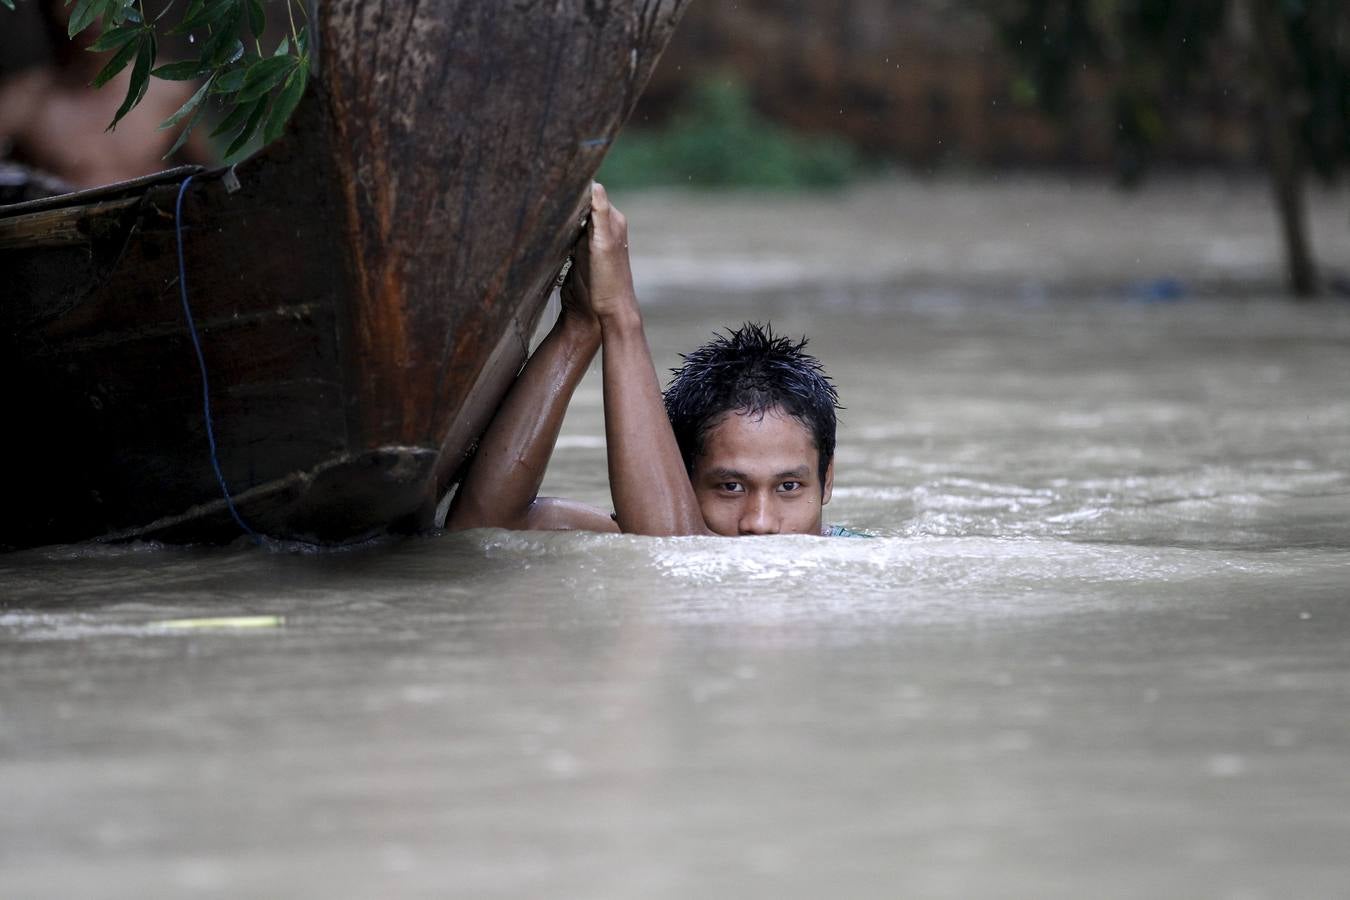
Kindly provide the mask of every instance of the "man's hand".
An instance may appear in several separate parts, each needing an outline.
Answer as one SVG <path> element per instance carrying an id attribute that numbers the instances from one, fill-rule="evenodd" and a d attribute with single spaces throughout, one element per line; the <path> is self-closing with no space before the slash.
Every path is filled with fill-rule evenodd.
<path id="1" fill-rule="evenodd" d="M 559 325 L 573 330 L 599 336 L 600 324 L 592 305 L 589 284 L 590 261 L 589 246 L 589 227 L 578 239 L 573 249 L 572 264 L 559 291 L 561 307 Z"/>
<path id="2" fill-rule="evenodd" d="M 627 220 L 610 202 L 603 186 L 595 182 L 592 193 L 592 203 L 587 251 L 587 283 L 591 308 L 603 324 L 608 320 L 637 319 L 638 309 L 633 283 L 629 257 Z"/>

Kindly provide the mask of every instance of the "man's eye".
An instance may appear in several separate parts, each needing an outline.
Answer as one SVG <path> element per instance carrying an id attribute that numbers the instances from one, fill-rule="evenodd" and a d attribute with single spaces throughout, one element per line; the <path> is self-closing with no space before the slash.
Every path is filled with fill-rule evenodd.
<path id="1" fill-rule="evenodd" d="M 731 493 L 738 493 L 743 491 L 743 488 L 741 484 L 736 482 L 725 482 L 718 485 L 723 491 Z"/>
<path id="2" fill-rule="evenodd" d="M 802 483 L 797 481 L 787 481 L 780 484 L 780 488 L 785 492 L 792 492 L 802 488 Z"/>

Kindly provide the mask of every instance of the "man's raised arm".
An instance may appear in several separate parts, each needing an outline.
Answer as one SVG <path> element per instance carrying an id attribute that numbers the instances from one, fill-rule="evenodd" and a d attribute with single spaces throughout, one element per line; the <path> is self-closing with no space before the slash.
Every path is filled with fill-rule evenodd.
<path id="1" fill-rule="evenodd" d="M 623 532 L 656 535 L 710 534 L 705 524 L 668 419 L 634 291 L 629 260 L 626 218 L 611 205 L 604 188 L 596 183 L 593 190 L 589 246 L 590 302 L 600 324 L 603 349 L 603 392 L 610 486 L 619 526 Z"/>
<path id="2" fill-rule="evenodd" d="M 574 501 L 537 497 L 568 403 L 600 345 L 601 329 L 586 297 L 585 249 L 584 244 L 562 290 L 562 310 L 555 326 L 533 354 L 511 388 L 484 435 L 468 471 L 452 503 L 445 526 L 449 530 L 482 527 L 499 527 L 511 529 L 565 529 L 613 531 L 618 527 L 604 511 Z"/>

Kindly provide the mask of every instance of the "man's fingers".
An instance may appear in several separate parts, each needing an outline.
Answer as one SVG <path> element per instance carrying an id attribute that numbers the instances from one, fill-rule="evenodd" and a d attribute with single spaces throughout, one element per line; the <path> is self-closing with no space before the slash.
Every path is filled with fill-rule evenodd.
<path id="1" fill-rule="evenodd" d="M 603 185 L 594 182 L 592 191 L 591 206 L 591 226 L 593 234 L 606 231 L 608 227 L 610 214 L 612 208 Z"/>
<path id="2" fill-rule="evenodd" d="M 627 246 L 627 224 L 625 216 L 611 204 L 606 191 L 601 183 L 593 183 L 592 194 L 591 240 L 597 247 L 620 246 Z"/>

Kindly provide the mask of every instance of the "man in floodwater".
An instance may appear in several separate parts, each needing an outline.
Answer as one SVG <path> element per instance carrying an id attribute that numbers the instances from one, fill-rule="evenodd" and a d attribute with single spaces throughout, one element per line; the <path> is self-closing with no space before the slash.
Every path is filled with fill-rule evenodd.
<path id="1" fill-rule="evenodd" d="M 751 323 L 689 354 L 662 397 L 631 279 L 626 219 L 609 202 L 603 186 L 595 184 L 590 225 L 562 291 L 562 311 L 555 326 L 527 363 L 487 430 L 449 511 L 446 528 L 570 529 L 664 535 L 844 534 L 846 530 L 824 526 L 821 513 L 832 492 L 837 394 L 818 361 L 798 344 Z M 537 496 L 568 402 L 597 350 L 601 348 L 609 476 L 615 515 L 575 501 Z"/>

